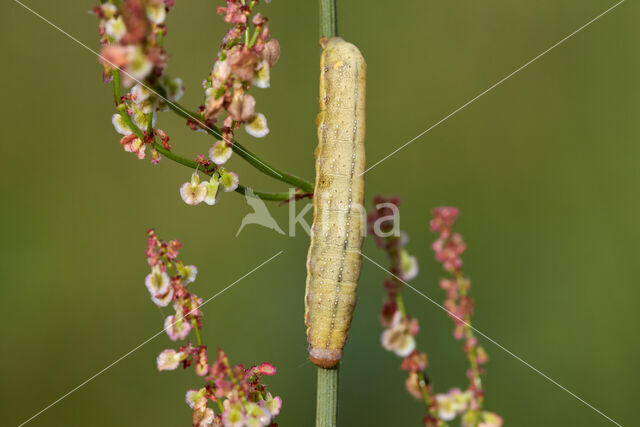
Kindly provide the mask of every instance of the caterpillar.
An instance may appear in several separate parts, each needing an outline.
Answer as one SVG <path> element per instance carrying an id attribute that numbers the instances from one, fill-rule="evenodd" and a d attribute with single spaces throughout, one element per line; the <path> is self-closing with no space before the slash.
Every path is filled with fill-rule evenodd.
<path id="1" fill-rule="evenodd" d="M 309 250 L 307 258 L 307 273 L 305 303 L 305 320 L 310 359 L 315 365 L 326 368 L 336 366 L 341 358 L 356 301 L 356 289 L 361 267 L 360 251 L 364 234 L 361 229 L 366 226 L 363 209 L 365 157 L 365 126 L 366 62 L 357 47 L 337 37 L 321 39 L 322 53 L 319 98 L 320 111 L 316 120 L 318 139 L 318 145 L 315 151 L 316 176 L 314 196 L 314 211 Z"/>

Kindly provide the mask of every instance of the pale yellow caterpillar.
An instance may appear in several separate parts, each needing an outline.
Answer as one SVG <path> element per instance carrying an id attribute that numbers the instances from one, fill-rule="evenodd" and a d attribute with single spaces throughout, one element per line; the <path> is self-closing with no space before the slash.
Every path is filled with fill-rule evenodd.
<path id="1" fill-rule="evenodd" d="M 365 156 L 365 124 L 366 64 L 359 50 L 353 45 L 337 37 L 321 40 L 322 47 L 319 101 L 320 112 L 317 118 L 318 145 L 315 152 L 316 166 L 316 176 L 314 196 L 314 216 L 307 262 L 305 313 L 310 360 L 320 367 L 334 367 L 341 359 L 356 300 L 356 288 L 360 273 L 364 218 L 363 211 Z"/>

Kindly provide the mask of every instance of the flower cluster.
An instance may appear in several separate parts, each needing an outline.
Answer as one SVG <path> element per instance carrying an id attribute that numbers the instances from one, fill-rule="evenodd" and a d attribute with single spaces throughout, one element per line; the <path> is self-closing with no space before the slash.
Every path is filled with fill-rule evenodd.
<path id="1" fill-rule="evenodd" d="M 242 150 L 243 156 L 254 157 L 234 141 L 234 131 L 243 124 L 248 134 L 263 138 L 269 131 L 265 115 L 255 111 L 255 98 L 247 93 L 253 85 L 262 88 L 269 87 L 271 68 L 281 55 L 278 41 L 270 37 L 268 19 L 253 10 L 260 1 L 226 0 L 226 7 L 219 7 L 218 11 L 232 27 L 225 35 L 212 70 L 203 82 L 205 98 L 197 113 L 190 113 L 176 103 L 184 93 L 182 79 L 170 79 L 164 72 L 167 65 L 167 53 L 164 47 L 164 39 L 167 33 L 165 22 L 167 14 L 174 6 L 175 0 L 104 0 L 92 10 L 98 18 L 101 49 L 100 58 L 104 68 L 103 77 L 106 82 L 113 82 L 117 113 L 112 116 L 113 127 L 122 136 L 120 142 L 124 150 L 144 159 L 150 151 L 152 163 L 159 163 L 162 154 L 196 169 L 189 180 L 180 187 L 180 195 L 187 204 L 196 205 L 202 202 L 212 205 L 218 201 L 218 187 L 228 192 L 236 190 L 239 185 L 238 175 L 224 167 L 235 150 Z M 157 112 L 170 110 L 188 118 L 187 123 L 193 130 L 206 131 L 217 138 L 206 155 L 199 154 L 194 162 L 171 153 L 168 134 L 156 127 Z M 207 183 L 199 183 L 198 170 L 209 177 Z M 121 96 L 121 80 L 128 92 Z M 221 120 L 220 129 L 214 124 Z"/>
<path id="2" fill-rule="evenodd" d="M 380 315 L 380 321 L 384 329 L 381 338 L 382 346 L 402 358 L 401 369 L 408 371 L 406 386 L 409 393 L 416 398 L 424 400 L 427 411 L 425 419 L 425 425 L 432 426 L 440 425 L 436 410 L 436 400 L 424 371 L 427 366 L 427 355 L 416 349 L 416 343 L 415 338 L 419 330 L 419 325 L 416 319 L 407 314 L 402 294 L 403 283 L 413 279 L 418 274 L 418 266 L 416 258 L 408 253 L 405 247 L 408 242 L 406 234 L 400 232 L 398 236 L 391 232 L 396 225 L 399 199 L 394 197 L 388 198 L 376 195 L 373 202 L 376 209 L 368 215 L 368 225 L 370 233 L 374 235 L 377 245 L 385 251 L 391 262 L 390 275 L 384 281 L 386 296 Z"/>
<path id="3" fill-rule="evenodd" d="M 163 74 L 167 64 L 167 53 L 162 44 L 167 31 L 165 21 L 167 13 L 174 4 L 174 0 L 130 0 L 116 1 L 111 0 L 103 2 L 92 10 L 99 19 L 99 29 L 101 49 L 100 58 L 104 67 L 103 76 L 105 82 L 111 82 L 115 77 L 117 113 L 113 115 L 112 122 L 116 131 L 122 135 L 120 142 L 125 151 L 134 153 L 139 159 L 145 159 L 147 146 L 152 146 L 157 136 L 165 149 L 170 150 L 169 137 L 161 130 L 156 128 L 156 111 L 164 111 L 168 109 L 165 98 L 172 102 L 177 101 L 182 95 L 184 90 L 181 78 L 171 79 Z M 157 163 L 160 159 L 160 153 L 152 147 L 151 152 L 152 163 Z M 119 79 L 121 75 L 124 87 L 129 88 L 129 92 L 120 97 Z M 165 97 L 158 97 L 154 87 L 164 92 Z"/>
<path id="4" fill-rule="evenodd" d="M 203 84 L 205 88 L 205 105 L 202 107 L 205 121 L 210 124 L 222 119 L 222 140 L 214 144 L 209 151 L 209 158 L 217 165 L 224 164 L 232 154 L 233 132 L 244 123 L 246 132 L 257 138 L 265 136 L 269 131 L 265 116 L 255 111 L 255 98 L 246 92 L 252 87 L 265 88 L 270 87 L 270 70 L 280 56 L 280 47 L 277 40 L 270 38 L 268 19 L 260 14 L 253 11 L 257 1 L 246 2 L 242 0 L 226 0 L 226 7 L 219 7 L 217 12 L 223 15 L 226 22 L 233 24 L 224 37 L 215 63 L 211 72 Z"/>
<path id="5" fill-rule="evenodd" d="M 217 426 L 277 426 L 273 421 L 280 411 L 282 402 L 280 397 L 273 397 L 260 381 L 262 376 L 275 376 L 276 370 L 272 364 L 265 363 L 245 369 L 243 365 L 230 366 L 227 355 L 219 348 L 216 360 L 210 365 L 206 346 L 202 344 L 199 331 L 202 326 L 202 314 L 199 308 L 202 304 L 202 299 L 187 290 L 187 285 L 195 280 L 197 275 L 197 268 L 192 265 L 185 265 L 177 258 L 182 244 L 176 240 L 167 242 L 157 238 L 155 232 L 152 228 L 148 233 L 146 256 L 151 269 L 145 280 L 145 284 L 150 293 L 152 301 L 161 308 L 173 303 L 175 314 L 168 316 L 165 321 L 165 329 L 170 339 L 174 341 L 186 339 L 192 329 L 195 330 L 197 345 L 188 342 L 177 349 L 167 349 L 162 351 L 157 358 L 157 367 L 159 371 L 177 369 L 181 364 L 185 369 L 193 365 L 196 374 L 203 378 L 204 384 L 202 388 L 186 391 L 186 403 L 193 409 L 192 422 L 194 427 Z M 217 403 L 218 413 L 208 406 L 209 402 Z"/>
<path id="6" fill-rule="evenodd" d="M 225 21 L 234 25 L 224 36 L 221 48 L 211 72 L 203 83 L 205 90 L 205 102 L 200 108 L 204 122 L 189 119 L 187 123 L 194 130 L 211 129 L 218 120 L 222 120 L 219 138 L 210 148 L 207 157 L 200 155 L 197 162 L 203 166 L 203 170 L 210 171 L 211 177 L 209 183 L 200 183 L 196 174 L 180 188 L 181 197 L 188 205 L 196 205 L 202 202 L 212 205 L 217 201 L 216 193 L 219 184 L 225 192 L 237 190 L 239 183 L 238 175 L 223 167 L 233 154 L 234 143 L 234 131 L 244 124 L 246 132 L 259 139 L 269 133 L 265 116 L 255 111 L 255 98 L 246 92 L 253 86 L 266 89 L 270 84 L 270 70 L 280 56 L 280 49 L 278 41 L 270 38 L 268 20 L 259 13 L 254 13 L 254 8 L 259 1 L 246 2 L 239 0 L 226 0 L 226 7 L 218 7 L 218 13 L 224 16 Z"/>
<path id="7" fill-rule="evenodd" d="M 455 322 L 454 337 L 465 340 L 464 350 L 471 365 L 468 371 L 470 386 L 464 391 L 454 388 L 443 394 L 434 394 L 425 371 L 427 364 L 427 355 L 416 349 L 415 338 L 419 329 L 417 320 L 407 314 L 402 293 L 403 284 L 417 276 L 418 266 L 415 257 L 409 255 L 405 247 L 408 242 L 408 237 L 397 229 L 400 202 L 398 198 L 376 196 L 374 200 L 375 210 L 368 215 L 369 230 L 374 234 L 377 245 L 385 251 L 391 263 L 390 274 L 383 283 L 387 294 L 380 315 L 380 320 L 384 329 L 381 340 L 384 348 L 403 358 L 401 368 L 409 373 L 405 384 L 409 394 L 425 402 L 426 414 L 422 422 L 428 427 L 443 427 L 460 415 L 462 427 L 500 427 L 503 421 L 497 414 L 482 410 L 484 392 L 480 378 L 481 367 L 488 359 L 485 350 L 478 345 L 470 324 L 473 304 L 468 294 L 470 281 L 463 277 L 461 256 L 466 247 L 461 236 L 452 230 L 458 215 L 458 210 L 452 207 L 436 208 L 430 224 L 433 231 L 439 232 L 439 236 L 432 246 L 436 253 L 436 258 L 453 277 L 440 282 L 441 287 L 448 293 L 445 307 Z"/>
<path id="8" fill-rule="evenodd" d="M 200 327 L 202 323 L 199 307 L 202 302 L 201 298 L 187 290 L 187 285 L 195 281 L 197 274 L 197 268 L 192 265 L 185 266 L 181 261 L 177 260 L 178 252 L 182 244 L 178 241 L 165 242 L 157 238 L 155 232 L 152 228 L 148 233 L 148 244 L 146 252 L 147 259 L 152 271 L 146 276 L 145 284 L 150 293 L 152 301 L 160 307 L 165 307 L 172 303 L 176 313 L 165 318 L 165 328 L 170 339 L 174 341 L 185 339 L 192 327 Z"/>
<path id="9" fill-rule="evenodd" d="M 470 366 L 467 372 L 470 385 L 464 393 L 455 388 L 447 394 L 437 396 L 439 412 L 443 420 L 453 419 L 462 413 L 462 426 L 473 426 L 498 427 L 502 425 L 502 419 L 494 413 L 482 411 L 484 395 L 481 378 L 483 372 L 482 367 L 488 360 L 488 356 L 484 348 L 478 345 L 471 323 L 474 305 L 472 299 L 469 295 L 470 285 L 470 280 L 464 277 L 462 270 L 462 261 L 461 256 L 467 248 L 461 235 L 453 231 L 459 212 L 456 207 L 438 207 L 433 210 L 433 217 L 430 222 L 430 229 L 440 234 L 432 245 L 436 259 L 451 276 L 441 279 L 439 285 L 446 293 L 444 307 L 454 322 L 454 334 L 455 339 L 464 341 L 463 349 L 467 357 Z"/>

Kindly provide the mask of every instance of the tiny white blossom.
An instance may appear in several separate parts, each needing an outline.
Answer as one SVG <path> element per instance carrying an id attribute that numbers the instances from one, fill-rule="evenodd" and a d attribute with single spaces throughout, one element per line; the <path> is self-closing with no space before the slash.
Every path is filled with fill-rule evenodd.
<path id="1" fill-rule="evenodd" d="M 112 18 L 115 14 L 117 12 L 117 8 L 114 4 L 108 3 L 104 3 L 100 5 L 102 12 L 102 13 L 106 19 Z"/>
<path id="2" fill-rule="evenodd" d="M 277 416 L 280 412 L 281 407 L 282 405 L 282 401 L 281 397 L 277 396 L 273 398 L 270 392 L 267 392 L 266 398 L 264 402 L 265 407 L 273 417 Z"/>
<path id="3" fill-rule="evenodd" d="M 247 402 L 245 405 L 245 410 L 247 414 L 247 426 L 254 427 L 259 427 L 268 426 L 271 421 L 271 415 L 268 410 L 253 402 Z"/>
<path id="4" fill-rule="evenodd" d="M 169 289 L 171 283 L 168 274 L 164 271 L 157 265 L 152 268 L 152 272 L 146 276 L 145 280 L 145 284 L 147 288 L 152 296 L 157 295 L 161 295 L 167 293 Z"/>
<path id="5" fill-rule="evenodd" d="M 149 75 L 153 68 L 153 65 L 139 46 L 131 47 L 133 48 L 128 55 L 129 57 L 128 65 L 126 68 L 126 72 L 123 77 L 123 81 L 127 87 L 132 85 L 134 81 L 140 81 L 144 79 Z"/>
<path id="6" fill-rule="evenodd" d="M 198 270 L 195 265 L 191 265 L 185 266 L 180 263 L 178 266 L 178 273 L 181 275 L 182 283 L 186 285 L 195 281 L 197 276 Z"/>
<path id="7" fill-rule="evenodd" d="M 260 63 L 260 67 L 254 75 L 254 77 L 252 80 L 252 84 L 260 88 L 266 88 L 270 87 L 270 69 L 268 61 L 263 61 Z"/>
<path id="8" fill-rule="evenodd" d="M 402 279 L 407 281 L 411 280 L 417 276 L 418 272 L 418 265 L 417 260 L 415 256 L 410 256 L 407 251 L 403 249 L 400 253 L 400 264 Z"/>
<path id="9" fill-rule="evenodd" d="M 165 307 L 169 305 L 169 304 L 173 299 L 174 293 L 174 289 L 171 287 L 166 293 L 162 294 L 160 294 L 152 295 L 151 300 L 159 307 Z"/>
<path id="10" fill-rule="evenodd" d="M 198 174 L 195 171 L 192 176 L 190 181 L 183 184 L 180 188 L 180 193 L 182 198 L 184 202 L 190 205 L 196 205 L 203 201 L 207 194 L 207 189 L 205 183 L 200 183 Z"/>
<path id="11" fill-rule="evenodd" d="M 218 141 L 210 148 L 209 153 L 209 157 L 215 164 L 220 165 L 224 164 L 231 156 L 233 152 L 232 148 L 228 145 L 226 141 L 222 140 L 223 141 Z"/>
<path id="12" fill-rule="evenodd" d="M 133 103 L 140 104 L 149 99 L 152 93 L 148 88 L 141 84 L 137 84 L 132 87 L 131 92 Z"/>
<path id="13" fill-rule="evenodd" d="M 219 182 L 215 176 L 212 176 L 209 182 L 205 183 L 207 191 L 204 202 L 209 205 L 214 205 L 217 201 L 217 195 L 219 186 Z"/>
<path id="14" fill-rule="evenodd" d="M 153 4 L 147 5 L 146 11 L 148 19 L 153 22 L 156 24 L 161 24 L 165 21 L 166 15 L 166 9 L 164 3 L 159 3 L 157 4 Z"/>
<path id="15" fill-rule="evenodd" d="M 151 126 L 155 127 L 157 120 L 157 116 L 155 112 L 148 111 L 146 112 L 142 109 L 137 108 L 137 106 L 134 106 L 133 109 L 132 119 L 134 123 L 139 128 L 144 131 L 148 129 L 149 123 L 149 116 L 151 112 Z"/>
<path id="16" fill-rule="evenodd" d="M 406 320 L 400 311 L 396 311 L 392 319 L 391 325 L 382 332 L 381 339 L 382 346 L 386 349 L 392 351 L 401 357 L 407 357 L 415 348 L 415 340 L 408 330 Z"/>
<path id="17" fill-rule="evenodd" d="M 117 133 L 121 134 L 126 136 L 132 134 L 132 131 L 125 122 L 121 115 L 117 113 L 112 116 L 112 123 Z"/>
<path id="18" fill-rule="evenodd" d="M 233 172 L 229 172 L 225 170 L 221 171 L 220 183 L 222 186 L 224 191 L 227 192 L 235 191 L 238 187 L 239 183 L 239 179 L 237 174 Z"/>
<path id="19" fill-rule="evenodd" d="M 176 369 L 179 365 L 181 361 L 185 359 L 185 354 L 182 352 L 177 352 L 172 349 L 166 349 L 159 354 L 157 358 L 157 367 L 159 371 L 168 370 L 172 370 Z"/>
<path id="20" fill-rule="evenodd" d="M 457 414 L 455 410 L 453 399 L 449 395 L 445 394 L 437 394 L 436 397 L 438 416 L 444 421 L 450 421 L 454 419 Z"/>
<path id="21" fill-rule="evenodd" d="M 187 390 L 185 397 L 186 402 L 192 409 L 194 408 L 203 407 L 206 403 L 206 396 L 205 398 L 206 391 L 205 387 L 198 390 Z"/>
<path id="22" fill-rule="evenodd" d="M 172 341 L 181 340 L 185 338 L 189 333 L 192 327 L 190 323 L 181 315 L 176 314 L 167 317 L 164 324 L 167 334 Z"/>
<path id="23" fill-rule="evenodd" d="M 267 123 L 266 117 L 261 113 L 255 113 L 247 122 L 245 125 L 246 132 L 255 137 L 260 138 L 265 136 L 269 133 L 269 129 Z"/>
<path id="24" fill-rule="evenodd" d="M 105 26 L 105 30 L 106 34 L 110 36 L 116 42 L 120 41 L 127 31 L 125 24 L 121 16 L 117 18 L 112 18 L 106 21 Z"/>

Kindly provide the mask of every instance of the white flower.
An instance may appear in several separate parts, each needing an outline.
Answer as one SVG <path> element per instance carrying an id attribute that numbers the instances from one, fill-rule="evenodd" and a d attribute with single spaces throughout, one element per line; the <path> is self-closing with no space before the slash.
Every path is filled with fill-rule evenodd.
<path id="1" fill-rule="evenodd" d="M 209 153 L 209 157 L 215 164 L 220 165 L 224 164 L 231 156 L 233 152 L 232 148 L 228 145 L 226 141 L 222 140 L 223 141 L 218 141 L 210 148 Z"/>
<path id="2" fill-rule="evenodd" d="M 154 127 L 156 125 L 157 117 L 155 110 L 153 113 L 150 111 L 145 112 L 145 109 L 140 109 L 135 106 L 133 108 L 132 120 L 137 127 L 144 131 L 148 130 L 149 122 L 149 117 L 151 117 L 151 127 Z"/>
<path id="3" fill-rule="evenodd" d="M 172 301 L 174 294 L 174 290 L 171 286 L 171 289 L 170 287 L 167 293 L 161 294 L 152 295 L 152 300 L 157 306 L 162 307 L 166 307 Z"/>
<path id="4" fill-rule="evenodd" d="M 280 411 L 282 405 L 282 401 L 281 397 L 277 396 L 274 399 L 269 391 L 264 402 L 265 407 L 270 413 L 273 418 L 278 415 Z"/>
<path id="5" fill-rule="evenodd" d="M 196 265 L 190 265 L 186 266 L 182 265 L 178 265 L 178 271 L 181 277 L 182 281 L 184 285 L 194 282 L 196 279 L 198 271 Z"/>
<path id="6" fill-rule="evenodd" d="M 159 3 L 157 4 L 153 4 L 147 5 L 146 12 L 149 20 L 156 24 L 161 24 L 165 21 L 166 15 L 166 9 L 164 3 Z"/>
<path id="7" fill-rule="evenodd" d="M 191 329 L 191 324 L 181 315 L 176 314 L 169 316 L 165 319 L 165 329 L 169 337 L 173 341 L 185 339 Z"/>
<path id="8" fill-rule="evenodd" d="M 152 268 L 152 272 L 146 276 L 145 284 L 149 291 L 152 296 L 164 294 L 168 292 L 170 287 L 171 283 L 170 279 L 167 273 L 161 269 L 158 265 L 157 265 Z"/>
<path id="9" fill-rule="evenodd" d="M 403 249 L 400 253 L 400 264 L 402 279 L 408 281 L 416 277 L 418 273 L 418 265 L 417 260 L 415 256 L 410 256 L 407 251 Z"/>
<path id="10" fill-rule="evenodd" d="M 194 408 L 203 407 L 206 403 L 206 396 L 205 398 L 206 391 L 205 387 L 198 390 L 187 390 L 185 397 L 186 402 L 192 409 Z"/>
<path id="11" fill-rule="evenodd" d="M 486 411 L 482 413 L 482 422 L 478 423 L 478 427 L 501 427 L 503 424 L 503 420 L 498 414 L 491 412 L 486 412 Z"/>
<path id="12" fill-rule="evenodd" d="M 194 427 L 205 427 L 212 426 L 214 421 L 215 417 L 214 411 L 210 408 L 206 407 L 202 407 L 195 410 L 192 419 Z"/>
<path id="13" fill-rule="evenodd" d="M 117 113 L 112 116 L 112 123 L 116 131 L 120 134 L 125 136 L 129 135 L 133 132 L 132 131 L 125 122 L 121 115 Z"/>
<path id="14" fill-rule="evenodd" d="M 207 189 L 205 183 L 200 183 L 198 174 L 195 171 L 192 176 L 190 181 L 183 184 L 180 188 L 180 193 L 182 198 L 184 202 L 190 205 L 196 205 L 203 201 L 207 194 Z"/>
<path id="15" fill-rule="evenodd" d="M 105 30 L 106 34 L 110 36 L 116 42 L 120 41 L 122 37 L 126 34 L 127 30 L 124 22 L 121 16 L 117 18 L 112 18 L 106 21 L 105 26 Z"/>
<path id="16" fill-rule="evenodd" d="M 247 421 L 241 403 L 231 403 L 230 399 L 226 399 L 223 403 L 224 410 L 222 416 L 223 425 L 226 427 L 244 427 Z"/>
<path id="17" fill-rule="evenodd" d="M 204 199 L 204 202 L 209 205 L 214 205 L 217 201 L 217 195 L 219 186 L 219 182 L 215 176 L 212 176 L 209 182 L 205 183 L 207 191 L 206 195 Z"/>
<path id="18" fill-rule="evenodd" d="M 221 173 L 220 182 L 225 192 L 235 191 L 238 187 L 239 183 L 239 179 L 237 174 L 233 172 L 227 172 L 226 170 L 222 170 Z"/>
<path id="19" fill-rule="evenodd" d="M 253 402 L 247 402 L 245 405 L 245 410 L 247 414 L 247 425 L 251 427 L 261 427 L 270 425 L 271 417 L 269 411 L 257 404 Z"/>
<path id="20" fill-rule="evenodd" d="M 166 349 L 159 354 L 157 358 L 157 367 L 159 371 L 168 370 L 173 370 L 177 368 L 182 360 L 184 360 L 186 356 L 183 352 L 177 352 L 172 349 Z"/>
<path id="21" fill-rule="evenodd" d="M 445 394 L 437 394 L 436 397 L 438 416 L 444 421 L 450 421 L 454 419 L 457 414 L 455 410 L 453 399 L 449 395 Z"/>
<path id="22" fill-rule="evenodd" d="M 265 136 L 269 133 L 269 129 L 267 123 L 266 117 L 261 113 L 255 113 L 247 122 L 245 125 L 245 129 L 247 133 L 257 138 L 260 138 Z"/>
<path id="23" fill-rule="evenodd" d="M 254 75 L 252 80 L 252 84 L 260 88 L 268 88 L 270 85 L 270 69 L 269 65 L 267 61 L 263 61 L 260 63 L 260 67 Z"/>
<path id="24" fill-rule="evenodd" d="M 406 318 L 397 310 L 394 315 L 390 326 L 383 331 L 381 338 L 382 346 L 386 349 L 394 352 L 399 356 L 404 357 L 408 356 L 415 348 L 415 342 L 414 338 L 408 330 Z"/>
<path id="25" fill-rule="evenodd" d="M 131 91 L 132 99 L 135 104 L 140 104 L 149 99 L 152 93 L 149 89 L 141 84 L 137 84 L 132 87 Z"/>
<path id="26" fill-rule="evenodd" d="M 117 12 L 117 8 L 114 4 L 108 3 L 104 3 L 100 5 L 102 12 L 102 13 L 106 19 L 112 18 L 115 14 Z"/>
<path id="27" fill-rule="evenodd" d="M 126 72 L 123 77 L 123 81 L 126 86 L 131 86 L 134 81 L 140 81 L 146 78 L 153 69 L 153 65 L 146 56 L 140 46 L 129 46 L 132 48 L 128 54 L 128 65 L 126 68 Z"/>

